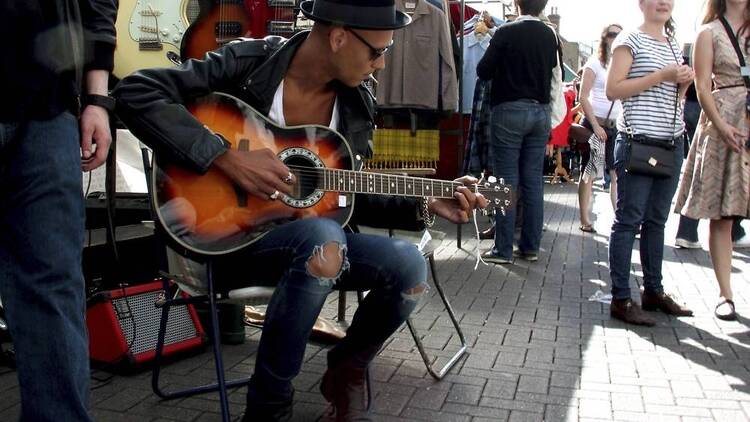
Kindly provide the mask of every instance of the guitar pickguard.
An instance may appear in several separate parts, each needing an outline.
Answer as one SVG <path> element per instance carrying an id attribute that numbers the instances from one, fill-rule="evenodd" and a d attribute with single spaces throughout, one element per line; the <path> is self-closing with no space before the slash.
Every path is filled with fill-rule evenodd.
<path id="1" fill-rule="evenodd" d="M 187 0 L 180 1 L 181 5 L 176 7 L 174 0 L 137 0 L 129 17 L 128 33 L 132 41 L 139 43 L 140 50 L 149 50 L 151 45 L 158 49 L 163 49 L 163 43 L 178 48 L 187 26 L 187 17 L 185 13 L 185 4 Z"/>

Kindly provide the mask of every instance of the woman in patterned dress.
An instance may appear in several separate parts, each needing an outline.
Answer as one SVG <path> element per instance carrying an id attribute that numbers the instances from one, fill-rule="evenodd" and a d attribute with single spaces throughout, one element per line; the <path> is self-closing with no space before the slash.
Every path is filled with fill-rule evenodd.
<path id="1" fill-rule="evenodd" d="M 730 283 L 732 252 L 731 230 L 734 217 L 746 217 L 750 215 L 750 154 L 746 146 L 748 139 L 748 124 L 746 106 L 747 89 L 740 72 L 739 61 L 731 40 L 721 21 L 723 15 L 738 38 L 746 63 L 750 62 L 750 38 L 750 3 L 746 0 L 709 0 L 703 24 L 695 43 L 694 58 L 698 99 L 703 109 L 695 139 L 691 146 L 677 198 L 676 210 L 686 216 L 696 219 L 710 218 L 709 250 L 720 291 L 720 298 L 715 310 L 715 317 L 726 320 L 736 320 L 735 307 Z"/>

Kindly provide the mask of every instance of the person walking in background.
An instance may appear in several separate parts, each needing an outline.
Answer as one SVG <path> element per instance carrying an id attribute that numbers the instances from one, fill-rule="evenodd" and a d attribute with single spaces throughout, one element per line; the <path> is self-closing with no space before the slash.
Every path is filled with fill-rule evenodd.
<path id="1" fill-rule="evenodd" d="M 519 196 L 523 198 L 522 225 L 519 247 L 519 257 L 536 262 L 543 229 L 543 169 L 546 145 L 550 135 L 551 125 L 550 97 L 552 72 L 558 61 L 558 45 L 555 31 L 537 17 L 545 8 L 548 0 L 515 0 L 521 14 L 515 21 L 498 28 L 477 68 L 478 77 L 483 80 L 492 80 L 491 104 L 493 108 L 491 133 L 495 175 L 519 190 Z M 508 264 L 513 262 L 513 235 L 517 210 L 513 207 L 504 217 L 499 212 L 496 218 L 495 246 L 483 255 L 485 261 L 500 264 Z"/>
<path id="2" fill-rule="evenodd" d="M 656 322 L 642 310 L 659 310 L 676 316 L 691 316 L 692 312 L 665 293 L 662 284 L 662 267 L 665 225 L 678 181 L 680 168 L 683 159 L 682 140 L 685 125 L 682 120 L 681 99 L 694 77 L 692 69 L 682 63 L 679 47 L 674 39 L 674 26 L 671 16 L 675 0 L 638 0 L 645 21 L 638 28 L 621 33 L 613 44 L 613 55 L 606 86 L 607 97 L 611 100 L 619 99 L 623 100 L 623 112 L 617 122 L 618 134 L 615 147 L 615 166 L 618 179 L 617 206 L 609 246 L 609 259 L 613 298 L 610 308 L 610 316 L 628 323 L 653 326 Z M 662 178 L 625 172 L 632 146 L 625 130 L 638 137 L 647 138 L 652 142 L 673 143 L 675 166 L 672 176 Z M 630 279 L 631 258 L 636 231 L 640 227 L 640 257 L 644 275 L 640 306 L 631 300 Z"/>
<path id="3" fill-rule="evenodd" d="M 695 43 L 694 56 L 697 95 L 703 109 L 695 139 L 689 152 L 676 204 L 677 211 L 693 219 L 710 218 L 709 250 L 719 288 L 719 300 L 715 310 L 715 317 L 726 320 L 737 319 L 730 281 L 732 254 L 731 230 L 735 217 L 747 217 L 750 213 L 750 157 L 747 146 L 749 130 L 746 98 L 750 93 L 743 80 L 738 53 L 732 45 L 735 36 L 745 64 L 750 62 L 748 51 L 750 47 L 750 3 L 746 0 L 711 0 L 708 5 L 701 29 Z M 712 79 L 716 86 L 712 94 Z"/>
<path id="4" fill-rule="evenodd" d="M 105 162 L 111 141 L 108 111 L 114 107 L 114 100 L 107 96 L 108 76 L 114 64 L 116 0 L 25 0 L 0 2 L 0 35 L 6 40 L 0 78 L 4 83 L 3 98 L 0 104 L 0 292 L 15 350 L 21 402 L 20 421 L 90 421 L 87 411 L 90 375 L 85 314 L 85 286 L 81 267 L 85 216 L 81 171 L 94 170 Z"/>
<path id="5" fill-rule="evenodd" d="M 605 171 L 611 174 L 610 195 L 613 208 L 616 208 L 616 175 L 614 169 L 613 151 L 617 131 L 616 126 L 616 121 L 623 109 L 620 100 L 609 101 L 606 96 L 605 85 L 607 78 L 607 69 L 610 59 L 612 43 L 622 30 L 621 25 L 613 24 L 605 27 L 601 34 L 597 57 L 593 56 L 585 63 L 581 86 L 580 102 L 585 115 L 582 125 L 593 131 L 596 136 L 605 143 Z M 595 232 L 589 215 L 592 196 L 592 178 L 581 177 L 578 188 L 580 215 L 580 230 L 587 232 Z M 582 168 L 586 168 L 591 155 L 583 157 Z"/>

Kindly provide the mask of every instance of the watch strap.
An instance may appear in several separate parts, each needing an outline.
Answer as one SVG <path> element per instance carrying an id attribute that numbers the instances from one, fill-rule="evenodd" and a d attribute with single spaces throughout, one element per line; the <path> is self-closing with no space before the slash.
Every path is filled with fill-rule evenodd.
<path id="1" fill-rule="evenodd" d="M 92 105 L 99 106 L 103 108 L 109 112 L 113 112 L 115 109 L 116 102 L 114 98 L 110 96 L 101 95 L 95 94 L 86 94 L 81 97 L 81 101 L 84 106 Z"/>

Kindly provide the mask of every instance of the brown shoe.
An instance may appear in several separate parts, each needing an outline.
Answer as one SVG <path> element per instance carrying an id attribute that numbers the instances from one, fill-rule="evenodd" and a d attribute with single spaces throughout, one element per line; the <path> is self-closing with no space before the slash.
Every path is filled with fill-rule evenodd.
<path id="1" fill-rule="evenodd" d="M 632 301 L 632 299 L 628 298 L 626 299 L 612 300 L 610 307 L 610 313 L 611 317 L 618 319 L 627 323 L 638 325 L 653 326 L 657 323 L 642 311 L 640 306 Z"/>
<path id="2" fill-rule="evenodd" d="M 337 365 L 333 368 L 329 367 L 323 377 L 320 387 L 321 392 L 325 399 L 332 404 L 334 409 L 336 422 L 368 422 L 372 420 L 365 404 L 365 377 L 366 369 L 357 367 L 346 361 Z"/>
<path id="3" fill-rule="evenodd" d="M 641 301 L 643 310 L 650 311 L 660 310 L 667 314 L 678 316 L 693 316 L 693 312 L 683 305 L 678 304 L 673 297 L 663 292 L 658 294 L 645 291 L 641 292 Z"/>

